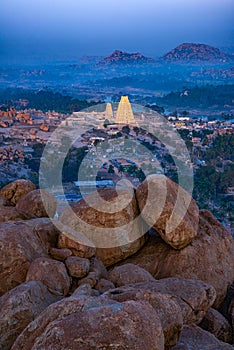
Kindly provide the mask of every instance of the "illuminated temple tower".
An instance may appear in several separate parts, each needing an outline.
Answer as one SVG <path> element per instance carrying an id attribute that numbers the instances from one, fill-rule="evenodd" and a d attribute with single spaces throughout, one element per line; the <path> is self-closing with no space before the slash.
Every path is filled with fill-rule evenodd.
<path id="1" fill-rule="evenodd" d="M 120 102 L 118 106 L 117 112 L 115 120 L 115 123 L 119 124 L 130 125 L 135 125 L 137 124 L 134 117 L 131 105 L 129 101 L 128 96 L 122 96 Z"/>
<path id="2" fill-rule="evenodd" d="M 113 116 L 113 112 L 111 103 L 107 103 L 106 108 L 105 114 L 107 119 L 111 120 L 111 119 Z"/>

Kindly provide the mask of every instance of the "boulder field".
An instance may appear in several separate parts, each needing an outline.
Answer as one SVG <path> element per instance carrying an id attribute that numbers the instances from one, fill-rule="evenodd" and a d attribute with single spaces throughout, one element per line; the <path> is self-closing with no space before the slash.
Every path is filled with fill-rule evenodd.
<path id="1" fill-rule="evenodd" d="M 67 349 L 82 350 L 106 349 L 111 350 L 206 350 L 233 349 L 234 307 L 234 242 L 231 236 L 208 210 L 199 210 L 196 203 L 186 191 L 164 176 L 151 176 L 134 191 L 105 189 L 97 191 L 64 210 L 58 220 L 53 218 L 56 211 L 56 200 L 50 193 L 36 189 L 30 181 L 18 180 L 0 189 L 0 335 L 0 349 L 5 350 Z"/>

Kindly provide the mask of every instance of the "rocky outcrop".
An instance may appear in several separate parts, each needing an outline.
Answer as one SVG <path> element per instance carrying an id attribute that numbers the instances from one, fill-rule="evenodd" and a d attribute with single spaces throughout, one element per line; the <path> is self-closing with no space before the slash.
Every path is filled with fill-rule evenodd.
<path id="1" fill-rule="evenodd" d="M 63 212 L 60 218 L 60 222 L 66 227 L 70 227 L 78 233 L 82 233 L 97 247 L 96 252 L 96 256 L 100 258 L 107 267 L 135 253 L 146 242 L 146 236 L 144 235 L 143 224 L 137 220 L 138 214 L 138 208 L 134 194 L 123 190 L 117 193 L 113 190 L 105 189 L 94 193 L 81 200 L 72 206 L 73 214 L 69 208 Z M 64 248 L 75 249 L 76 243 L 74 238 L 74 242 L 68 241 L 68 235 L 61 235 L 59 242 L 59 247 Z M 78 251 L 77 255 L 81 256 Z"/>
<path id="2" fill-rule="evenodd" d="M 30 281 L 35 280 L 43 282 L 47 287 L 50 292 L 56 295 L 62 295 L 66 296 L 68 293 L 70 288 L 71 282 L 70 278 L 67 272 L 65 265 L 61 262 L 48 258 L 38 258 L 33 261 L 30 266 L 26 277 L 26 281 Z"/>
<path id="3" fill-rule="evenodd" d="M 122 64 L 120 65 L 127 64 L 134 64 L 151 63 L 155 61 L 151 58 L 143 56 L 141 53 L 129 53 L 118 50 L 116 50 L 110 55 L 109 55 L 99 62 L 99 65 L 105 65 Z"/>
<path id="4" fill-rule="evenodd" d="M 40 257 L 46 257 L 49 246 L 56 242 L 57 232 L 55 228 L 52 224 L 49 219 L 33 219 L 35 220 L 23 221 L 18 221 L 3 223 L 0 226 L 0 244 L 1 248 L 0 265 L 0 296 L 21 283 L 25 282 L 27 272 L 32 261 Z"/>
<path id="5" fill-rule="evenodd" d="M 185 247 L 194 240 L 197 234 L 199 215 L 199 210 L 196 203 L 187 192 L 167 177 L 160 175 L 154 175 L 149 177 L 137 188 L 136 195 L 143 219 L 159 233 L 164 241 L 176 249 L 181 249 Z"/>
<path id="6" fill-rule="evenodd" d="M 5 186 L 0 190 L 0 195 L 1 195 L 6 198 L 10 201 L 12 205 L 16 205 L 20 198 L 26 194 L 34 190 L 35 190 L 35 186 L 31 181 L 27 180 L 17 180 Z"/>
<path id="7" fill-rule="evenodd" d="M 216 310 L 212 308 L 210 308 L 202 321 L 199 325 L 202 328 L 207 331 L 211 333 L 218 339 L 224 342 L 228 343 L 232 343 L 232 330 L 231 326 L 225 317 Z"/>
<path id="8" fill-rule="evenodd" d="M 44 284 L 38 281 L 29 281 L 31 282 L 23 283 L 5 294 L 0 299 L 0 330 L 1 334 L 0 341 L 0 347 L 2 350 L 6 350 L 10 349 L 17 337 L 31 321 L 33 321 L 46 307 L 55 302 L 58 301 L 58 297 L 56 297 L 50 293 Z"/>
<path id="9" fill-rule="evenodd" d="M 224 53 L 217 48 L 204 44 L 187 43 L 183 43 L 167 53 L 161 58 L 166 61 L 177 62 L 205 61 L 216 62 L 222 62 L 231 61 L 231 56 L 227 54 Z"/>
<path id="10" fill-rule="evenodd" d="M 53 348 L 53 350 L 64 349 L 71 349 L 94 350 L 98 348 L 120 349 L 153 350 L 164 350 L 164 338 L 161 324 L 156 312 L 148 302 L 130 301 L 120 303 L 100 298 L 93 298 L 79 295 L 78 299 L 72 297 L 49 306 L 41 315 L 26 328 L 18 338 L 12 348 L 12 350 L 46 349 Z M 62 334 L 58 341 L 58 334 Z"/>
<path id="11" fill-rule="evenodd" d="M 203 210 L 200 213 L 198 234 L 191 244 L 180 250 L 173 250 L 159 237 L 155 234 L 151 235 L 149 240 L 141 250 L 132 257 L 129 258 L 120 264 L 132 263 L 142 267 L 151 273 L 154 278 L 158 279 L 170 277 L 197 279 L 201 280 L 211 285 L 215 288 L 217 296 L 214 306 L 218 307 L 225 297 L 228 288 L 234 280 L 234 242 L 231 236 L 217 220 L 213 216 L 210 212 Z"/>
<path id="12" fill-rule="evenodd" d="M 33 190 L 28 193 L 20 198 L 16 205 L 17 209 L 27 213 L 29 213 L 35 216 L 36 217 L 48 217 L 53 218 L 56 212 L 57 202 L 54 196 L 52 195 L 48 192 L 44 190 Z"/>
<path id="13" fill-rule="evenodd" d="M 172 349 L 173 350 L 228 350 L 233 350 L 233 346 L 230 345 L 225 343 L 218 340 L 215 336 L 208 332 L 195 325 L 191 325 L 189 326 L 185 325 L 182 331 L 180 338 L 178 342 Z"/>
<path id="14" fill-rule="evenodd" d="M 175 184 L 167 179 L 163 188 L 157 176 L 150 191 L 145 183 L 138 189 L 137 194 L 125 191 L 102 190 L 87 197 L 69 209 L 64 211 L 60 220 L 52 220 L 43 217 L 34 219 L 20 217 L 15 220 L 0 224 L 0 243 L 2 254 L 0 260 L 0 295 L 4 294 L 0 299 L 0 322 L 4 350 L 67 349 L 145 349 L 161 350 L 182 349 L 230 349 L 231 335 L 230 323 L 234 324 L 233 284 L 234 276 L 234 251 L 233 240 L 230 235 L 208 211 L 199 211 L 199 226 L 197 222 L 198 211 L 195 202 Z M 4 199 L 0 205 L 0 211 L 7 209 L 29 215 L 45 216 L 39 190 L 33 190 L 19 198 L 14 204 Z M 174 215 L 177 195 L 181 190 L 182 202 L 179 212 L 182 216 L 182 222 L 168 232 L 167 227 L 171 225 L 170 217 Z M 162 204 L 162 216 L 153 222 L 148 242 L 145 222 L 139 217 L 140 211 L 146 221 L 152 221 L 159 210 L 157 206 Z M 150 205 L 145 200 L 149 191 Z M 211 307 L 218 308 L 227 320 L 217 311 Z"/>
<path id="15" fill-rule="evenodd" d="M 125 285 L 142 282 L 148 282 L 153 281 L 155 280 L 149 272 L 142 268 L 136 265 L 132 264 L 129 263 L 124 265 L 115 267 L 110 271 L 109 276 L 109 280 L 114 283 L 116 287 L 119 287 Z"/>

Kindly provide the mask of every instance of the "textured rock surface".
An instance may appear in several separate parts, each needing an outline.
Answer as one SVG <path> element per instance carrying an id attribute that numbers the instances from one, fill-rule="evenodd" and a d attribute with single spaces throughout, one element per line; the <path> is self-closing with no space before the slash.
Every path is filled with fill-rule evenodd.
<path id="1" fill-rule="evenodd" d="M 136 192 L 137 200 L 144 220 L 158 232 L 164 241 L 176 249 L 180 249 L 185 247 L 194 240 L 197 234 L 199 215 L 199 210 L 196 203 L 188 193 L 174 182 L 162 175 L 154 175 L 147 178 L 138 188 Z M 181 200 L 176 205 L 177 197 Z M 188 204 L 186 208 L 186 203 Z"/>
<path id="2" fill-rule="evenodd" d="M 114 283 L 116 287 L 119 287 L 125 285 L 141 282 L 146 282 L 153 281 L 155 280 L 149 272 L 142 268 L 136 265 L 132 264 L 129 263 L 124 265 L 115 267 L 110 271 L 109 276 L 109 280 Z"/>
<path id="3" fill-rule="evenodd" d="M 44 190 L 34 190 L 30 192 L 21 197 L 18 201 L 16 205 L 16 208 L 25 212 L 33 215 L 36 217 L 48 217 L 53 218 L 56 212 L 57 202 L 54 196 L 52 195 L 48 192 Z"/>
<path id="4" fill-rule="evenodd" d="M 18 210 L 15 207 L 11 206 L 4 206 L 0 207 L 0 223 L 5 222 L 17 220 L 28 220 L 34 218 L 34 216 L 22 211 Z"/>
<path id="5" fill-rule="evenodd" d="M 17 180 L 8 184 L 9 185 L 4 186 L 0 191 L 0 195 L 1 195 L 9 200 L 10 200 L 11 204 L 14 205 L 18 202 L 21 197 L 30 192 L 36 189 L 35 185 L 30 181 L 29 180 L 25 180 L 21 179 L 23 180 Z"/>
<path id="6" fill-rule="evenodd" d="M 0 347 L 2 350 L 6 350 L 10 349 L 18 335 L 23 331 L 25 327 L 39 315 L 46 307 L 55 302 L 58 301 L 58 297 L 56 297 L 50 293 L 44 284 L 38 281 L 31 281 L 20 285 L 5 294 L 0 299 L 0 331 L 1 335 L 0 340 Z"/>
<path id="7" fill-rule="evenodd" d="M 69 249 L 64 248 L 66 249 L 64 249 L 52 248 L 50 250 L 50 256 L 54 259 L 61 261 L 63 261 L 64 262 L 68 257 L 72 255 L 72 251 Z"/>
<path id="8" fill-rule="evenodd" d="M 225 297 L 228 286 L 234 281 L 234 241 L 231 236 L 217 220 L 213 216 L 209 211 L 203 210 L 200 213 L 200 219 L 198 235 L 190 245 L 183 249 L 178 251 L 172 249 L 159 238 L 155 235 L 151 236 L 149 241 L 145 245 L 138 253 L 122 262 L 121 264 L 131 263 L 136 264 L 144 268 L 152 274 L 154 278 L 159 279 L 169 277 L 173 277 L 193 279 L 198 279 L 208 283 L 214 287 L 217 294 L 217 298 L 214 304 L 217 308 Z"/>
<path id="9" fill-rule="evenodd" d="M 232 328 L 231 326 L 225 317 L 216 310 L 212 308 L 210 308 L 202 321 L 199 325 L 201 328 L 211 333 L 218 339 L 224 342 L 228 343 L 232 343 Z"/>
<path id="10" fill-rule="evenodd" d="M 35 280 L 40 281 L 44 283 L 47 287 L 50 292 L 56 295 L 67 295 L 70 289 L 71 281 L 66 269 L 65 265 L 61 262 L 48 258 L 39 258 L 34 260 L 31 264 L 27 273 L 26 281 Z"/>
<path id="11" fill-rule="evenodd" d="M 215 336 L 208 332 L 203 330 L 199 327 L 195 325 L 193 325 L 189 326 L 185 325 L 182 331 L 180 338 L 178 342 L 172 349 L 173 350 L 233 350 L 233 346 L 230 345 L 225 343 L 218 340 Z"/>
<path id="12" fill-rule="evenodd" d="M 78 278 L 81 278 L 87 275 L 89 271 L 90 265 L 90 263 L 88 259 L 71 256 L 66 259 L 65 263 L 69 272 L 70 276 Z"/>
<path id="13" fill-rule="evenodd" d="M 98 279 L 105 278 L 103 279 L 108 279 L 108 272 L 102 261 L 98 258 L 96 257 L 92 257 L 90 260 L 90 272 L 95 272 L 96 275 Z"/>
<path id="14" fill-rule="evenodd" d="M 164 350 L 164 338 L 161 324 L 156 312 L 148 303 L 144 302 L 128 301 L 121 304 L 116 302 L 100 298 L 91 298 L 83 297 L 79 295 L 79 299 L 69 298 L 48 307 L 36 320 L 32 322 L 18 338 L 12 348 L 12 350 L 33 350 L 48 349 L 59 350 L 68 349 L 75 350 L 79 349 L 86 350 L 106 349 L 121 350 L 129 349 L 142 350 Z"/>
<path id="15" fill-rule="evenodd" d="M 4 196 L 0 195 L 0 207 L 6 206 L 10 206 L 11 205 L 10 201 L 6 198 Z"/>
<path id="16" fill-rule="evenodd" d="M 145 237 L 142 225 L 144 225 L 135 218 L 139 215 L 136 200 L 134 194 L 124 190 L 118 191 L 118 197 L 114 190 L 104 189 L 90 195 L 76 203 L 72 208 L 75 215 L 71 215 L 70 210 L 65 210 L 60 217 L 60 221 L 65 225 L 70 226 L 74 231 L 83 233 L 97 247 L 96 254 L 103 262 L 107 266 L 123 259 L 135 253 L 145 243 Z M 65 243 L 61 246 L 65 247 Z M 101 196 L 102 201 L 99 200 Z M 66 248 L 72 248 L 68 246 Z"/>
<path id="17" fill-rule="evenodd" d="M 79 234 L 79 239 L 77 236 L 77 232 L 66 225 L 65 227 L 57 224 L 60 230 L 60 233 L 58 241 L 58 247 L 62 249 L 69 249 L 71 250 L 73 255 L 83 258 L 90 258 L 95 255 L 96 249 L 93 244 L 92 242 L 91 242 L 81 234 Z"/>
<path id="18" fill-rule="evenodd" d="M 175 298 L 168 294 L 163 294 L 159 292 L 151 290 L 147 290 L 135 289 L 131 287 L 125 291 L 121 293 L 119 289 L 113 291 L 107 294 L 113 299 L 117 301 L 122 302 L 129 300 L 144 300 L 150 303 L 152 307 L 156 310 L 157 314 L 159 317 L 162 325 L 165 341 L 165 349 L 170 349 L 174 345 L 175 345 L 179 338 L 179 336 L 183 326 L 183 318 L 182 314 L 181 309 Z"/>
<path id="19" fill-rule="evenodd" d="M 25 282 L 26 275 L 30 265 L 33 260 L 40 257 L 47 256 L 47 245 L 50 246 L 50 240 L 56 239 L 57 232 L 55 230 L 49 219 L 33 219 L 35 220 L 23 221 L 19 221 L 4 223 L 0 224 L 0 245 L 1 249 L 0 262 L 0 295 L 1 295 L 15 287 L 19 284 Z M 46 226 L 46 233 L 44 230 L 44 226 Z"/>
<path id="20" fill-rule="evenodd" d="M 96 289 L 101 293 L 103 293 L 111 289 L 115 288 L 115 285 L 110 281 L 106 279 L 101 278 L 97 283 L 95 287 L 95 289 Z"/>
<path id="21" fill-rule="evenodd" d="M 81 286 L 83 284 L 89 284 L 92 288 L 96 285 L 98 281 L 98 277 L 96 273 L 94 272 L 89 272 L 89 274 L 85 277 L 80 280 L 79 279 L 78 285 Z"/>
<path id="22" fill-rule="evenodd" d="M 182 279 L 168 278 L 155 281 L 144 283 L 146 282 L 123 286 L 109 291 L 105 295 L 109 297 L 120 301 L 127 297 L 143 291 L 149 294 L 161 293 L 171 296 L 173 300 L 177 302 L 181 309 L 183 317 L 183 321 L 185 324 L 200 323 L 209 308 L 213 303 L 215 299 L 215 292 L 214 288 L 201 281 Z"/>

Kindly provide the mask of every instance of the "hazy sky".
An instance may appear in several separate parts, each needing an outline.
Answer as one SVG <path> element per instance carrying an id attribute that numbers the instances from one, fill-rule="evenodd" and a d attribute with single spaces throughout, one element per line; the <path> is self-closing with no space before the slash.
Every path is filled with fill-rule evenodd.
<path id="1" fill-rule="evenodd" d="M 128 51 L 140 51 L 146 55 L 159 56 L 183 42 L 194 42 L 205 43 L 220 47 L 233 45 L 234 29 L 234 0 L 90 0 L 0 0 L 0 12 L 1 30 L 0 43 L 1 57 L 7 58 L 20 56 L 31 57 L 37 56 L 63 58 L 76 58 L 84 54 L 99 55 L 105 55 L 110 53 L 115 49 L 120 49 Z"/>

